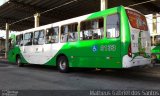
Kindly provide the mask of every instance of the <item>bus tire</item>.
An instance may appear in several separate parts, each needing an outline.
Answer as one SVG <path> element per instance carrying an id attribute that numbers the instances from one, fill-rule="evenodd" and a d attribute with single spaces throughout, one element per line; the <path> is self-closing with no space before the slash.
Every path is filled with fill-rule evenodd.
<path id="1" fill-rule="evenodd" d="M 69 72 L 69 65 L 68 60 L 66 56 L 60 56 L 58 59 L 57 65 L 60 72 L 65 73 Z"/>
<path id="2" fill-rule="evenodd" d="M 24 65 L 25 64 L 21 63 L 21 59 L 20 56 L 17 56 L 16 61 L 16 65 L 17 63 L 18 67 L 23 67 Z"/>

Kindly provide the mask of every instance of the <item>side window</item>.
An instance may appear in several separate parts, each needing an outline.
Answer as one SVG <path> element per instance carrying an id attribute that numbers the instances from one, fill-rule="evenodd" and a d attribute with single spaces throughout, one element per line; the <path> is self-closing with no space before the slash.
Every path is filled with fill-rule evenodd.
<path id="1" fill-rule="evenodd" d="M 34 34 L 33 44 L 36 45 L 43 45 L 44 43 L 44 30 L 39 30 L 41 31 L 35 31 Z"/>
<path id="2" fill-rule="evenodd" d="M 81 23 L 81 27 L 80 31 L 81 29 L 80 36 L 80 40 L 88 40 L 95 39 L 99 39 L 103 38 L 103 34 L 104 30 L 103 31 L 104 25 L 104 19 L 102 18 L 98 19 L 96 19 L 88 21 L 85 21 Z"/>
<path id="3" fill-rule="evenodd" d="M 59 28 L 57 27 L 52 27 L 54 28 L 50 28 L 46 30 L 46 44 L 54 43 L 58 43 L 59 39 L 58 36 L 59 38 Z"/>
<path id="4" fill-rule="evenodd" d="M 32 41 L 33 33 L 27 33 L 25 34 L 24 35 L 24 46 L 27 46 L 32 45 Z"/>
<path id="5" fill-rule="evenodd" d="M 65 25 L 61 27 L 61 42 L 73 42 L 77 40 L 78 38 L 78 33 L 77 29 L 78 23 L 74 23 L 74 24 Z"/>
<path id="6" fill-rule="evenodd" d="M 109 15 L 107 18 L 107 26 L 106 24 L 107 28 L 106 26 L 107 30 L 106 28 L 107 34 L 106 32 L 107 38 L 114 38 L 119 37 L 120 33 L 120 23 L 119 14 L 112 14 L 114 15 Z"/>
<path id="7" fill-rule="evenodd" d="M 18 45 L 22 46 L 23 44 L 23 34 L 19 34 L 21 35 L 17 35 L 16 38 L 16 45 Z M 12 44 L 12 41 L 11 42 Z"/>

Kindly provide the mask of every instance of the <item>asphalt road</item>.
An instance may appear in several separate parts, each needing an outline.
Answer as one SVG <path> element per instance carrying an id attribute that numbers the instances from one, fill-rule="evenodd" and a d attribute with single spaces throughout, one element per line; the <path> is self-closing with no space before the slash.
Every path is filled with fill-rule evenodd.
<path id="1" fill-rule="evenodd" d="M 23 67 L 20 68 L 13 64 L 10 64 L 0 63 L 0 90 L 89 90 L 100 89 L 98 90 L 105 89 L 123 89 L 136 90 L 141 89 L 139 90 L 146 89 L 160 89 L 160 69 L 159 67 L 153 68 L 145 68 L 135 69 L 111 70 L 101 71 L 97 70 L 87 71 L 89 70 L 75 69 L 69 73 L 60 73 L 56 68 L 52 67 L 45 66 L 31 65 L 27 65 Z"/>
<path id="2" fill-rule="evenodd" d="M 93 70 L 91 71 L 83 70 L 73 70 L 72 72 L 68 73 L 61 73 L 55 68 L 46 66 L 28 65 L 20 68 L 13 64 L 10 64 L 0 63 L 0 89 L 2 90 L 6 89 L 15 90 L 83 90 L 104 89 L 160 89 L 160 68 L 146 68 L 142 69 L 116 70 L 97 71 Z"/>

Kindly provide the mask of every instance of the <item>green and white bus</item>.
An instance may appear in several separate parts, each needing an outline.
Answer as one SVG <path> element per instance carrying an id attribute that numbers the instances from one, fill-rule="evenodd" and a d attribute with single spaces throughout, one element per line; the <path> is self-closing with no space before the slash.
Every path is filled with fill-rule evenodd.
<path id="1" fill-rule="evenodd" d="M 144 65 L 151 64 L 151 54 L 150 50 L 151 46 L 150 37 L 146 20 L 145 16 L 139 12 L 133 9 L 124 7 L 122 6 L 117 7 L 98 12 L 97 12 L 82 16 L 66 20 L 43 26 L 23 31 L 19 33 L 16 37 L 16 41 L 15 45 L 8 53 L 8 60 L 11 62 L 16 62 L 19 66 L 23 66 L 23 64 L 35 64 L 46 65 L 57 66 L 61 72 L 67 72 L 71 67 L 92 68 L 130 68 L 136 66 L 140 66 Z"/>
<path id="2" fill-rule="evenodd" d="M 158 34 L 151 34 L 151 51 L 152 55 L 151 53 L 152 57 L 151 55 L 152 59 L 152 63 L 156 64 L 154 63 L 160 63 L 160 34 L 156 33 Z"/>

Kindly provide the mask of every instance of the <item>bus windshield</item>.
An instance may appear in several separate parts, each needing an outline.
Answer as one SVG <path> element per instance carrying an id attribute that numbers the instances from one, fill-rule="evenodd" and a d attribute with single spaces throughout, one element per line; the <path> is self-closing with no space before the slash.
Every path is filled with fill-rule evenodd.
<path id="1" fill-rule="evenodd" d="M 126 9 L 126 12 L 128 16 L 129 20 L 130 23 L 132 27 L 138 29 L 148 31 L 147 23 L 146 20 L 145 16 L 137 12 L 130 10 Z"/>
<path id="2" fill-rule="evenodd" d="M 155 34 L 154 39 L 153 41 L 155 41 L 151 43 L 156 46 L 159 45 L 160 45 L 160 35 L 156 35 Z"/>

